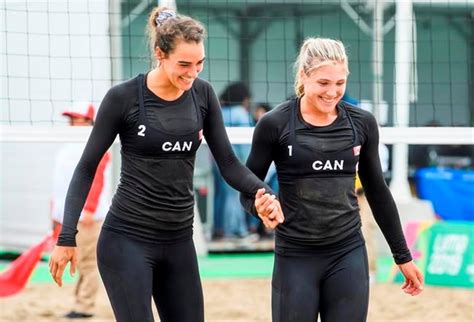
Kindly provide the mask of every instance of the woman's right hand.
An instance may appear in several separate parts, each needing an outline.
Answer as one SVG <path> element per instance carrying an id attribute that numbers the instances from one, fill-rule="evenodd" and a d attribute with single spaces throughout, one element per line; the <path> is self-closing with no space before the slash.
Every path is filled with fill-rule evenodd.
<path id="1" fill-rule="evenodd" d="M 50 273 L 54 280 L 58 286 L 62 287 L 62 278 L 64 270 L 68 262 L 71 262 L 70 269 L 70 275 L 74 276 L 76 268 L 77 260 L 76 247 L 58 246 L 56 245 L 54 248 L 50 258 L 49 267 Z"/>

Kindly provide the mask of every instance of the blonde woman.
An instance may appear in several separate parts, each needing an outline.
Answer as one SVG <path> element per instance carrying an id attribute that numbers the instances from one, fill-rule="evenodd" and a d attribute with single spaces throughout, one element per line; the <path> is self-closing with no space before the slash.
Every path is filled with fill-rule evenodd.
<path id="1" fill-rule="evenodd" d="M 272 283 L 272 310 L 273 322 L 315 322 L 319 313 L 321 321 L 366 321 L 369 295 L 369 279 L 366 249 L 361 231 L 361 224 L 354 184 L 357 170 L 375 218 L 391 249 L 395 261 L 406 280 L 402 287 L 407 294 L 416 295 L 422 291 L 424 277 L 413 262 L 403 234 L 396 206 L 383 178 L 378 153 L 379 136 L 376 120 L 371 114 L 342 102 L 349 72 L 348 61 L 343 44 L 335 39 L 309 38 L 303 43 L 296 64 L 295 98 L 282 103 L 263 117 L 256 126 L 251 152 L 246 165 L 262 180 L 273 160 L 275 162 L 279 183 L 279 197 L 286 221 L 277 227 L 274 269 Z M 254 201 L 242 194 L 242 203 L 247 206 Z M 265 210 L 257 206 L 256 212 Z"/>

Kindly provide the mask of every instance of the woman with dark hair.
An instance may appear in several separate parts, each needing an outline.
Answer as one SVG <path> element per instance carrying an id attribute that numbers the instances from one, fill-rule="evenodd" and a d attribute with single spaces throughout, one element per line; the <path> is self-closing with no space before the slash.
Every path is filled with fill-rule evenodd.
<path id="1" fill-rule="evenodd" d="M 92 132 L 72 178 L 67 195 L 62 230 L 50 261 L 50 271 L 57 284 L 61 286 L 63 272 L 67 263 L 71 261 L 71 272 L 75 269 L 77 223 L 99 161 L 118 135 L 121 142 L 122 167 L 119 185 L 104 223 L 98 243 L 98 267 L 117 321 L 153 321 L 151 302 L 153 298 L 162 322 L 199 322 L 204 320 L 203 297 L 195 250 L 192 238 L 194 213 L 193 178 L 195 154 L 204 136 L 225 179 L 236 188 L 251 198 L 258 191 L 259 200 L 268 187 L 239 162 L 232 151 L 223 123 L 219 104 L 211 85 L 198 77 L 205 60 L 204 47 L 205 29 L 198 21 L 158 6 L 150 12 L 149 29 L 151 49 L 157 62 L 156 67 L 144 75 L 140 75 L 110 89 L 102 101 Z M 266 196 L 267 212 L 273 212 L 263 220 L 271 228 L 282 220 L 277 200 Z"/>

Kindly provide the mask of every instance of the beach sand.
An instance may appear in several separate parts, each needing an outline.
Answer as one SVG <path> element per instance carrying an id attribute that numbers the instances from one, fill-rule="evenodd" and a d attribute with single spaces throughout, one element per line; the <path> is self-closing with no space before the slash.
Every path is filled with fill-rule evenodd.
<path id="1" fill-rule="evenodd" d="M 420 296 L 412 297 L 403 293 L 398 284 L 377 283 L 372 285 L 369 308 L 368 321 L 374 322 L 385 321 L 394 321 L 413 322 L 417 321 L 470 322 L 474 321 L 474 290 L 467 289 L 426 286 L 424 291 Z M 206 322 L 266 322 L 271 321 L 270 305 L 270 279 L 261 279 L 247 278 L 245 279 L 203 279 L 205 303 Z M 35 283 L 28 286 L 23 292 L 16 296 L 0 299 L 0 321 L 5 322 L 70 321 L 61 317 L 70 310 L 73 300 L 74 285 L 70 283 L 60 288 L 52 284 Z M 114 321 L 112 312 L 104 290 L 101 290 L 98 298 L 95 318 L 74 321 L 106 322 Z"/>

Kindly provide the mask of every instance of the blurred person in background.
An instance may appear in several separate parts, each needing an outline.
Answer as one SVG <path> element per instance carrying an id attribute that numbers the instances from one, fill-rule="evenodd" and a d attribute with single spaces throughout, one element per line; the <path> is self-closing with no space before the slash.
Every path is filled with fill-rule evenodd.
<path id="1" fill-rule="evenodd" d="M 258 233 L 260 239 L 274 239 L 274 231 L 265 227 L 261 221 L 256 217 L 250 214 L 247 214 L 247 219 L 250 232 L 254 232 Z M 268 103 L 264 102 L 260 102 L 255 104 L 253 111 L 253 115 L 254 123 L 257 124 L 260 119 L 268 112 L 272 111 L 272 106 Z M 268 184 L 275 193 L 278 193 L 278 180 L 275 165 L 272 161 L 264 181 Z"/>
<path id="2" fill-rule="evenodd" d="M 272 107 L 269 103 L 263 102 L 258 102 L 260 103 L 256 103 L 253 112 L 253 119 L 255 124 L 259 121 L 262 116 L 268 112 L 271 111 Z"/>
<path id="3" fill-rule="evenodd" d="M 435 167 L 455 169 L 474 169 L 474 145 L 434 145 L 409 145 L 409 162 L 410 170 L 414 173 L 418 168 Z M 438 120 L 431 120 L 422 126 L 429 127 L 439 127 L 443 126 Z"/>
<path id="4" fill-rule="evenodd" d="M 98 166 L 88 195 L 82 210 L 78 225 L 77 245 L 78 249 L 77 259 L 78 279 L 74 290 L 75 302 L 72 311 L 64 316 L 71 319 L 89 318 L 93 316 L 96 298 L 100 283 L 99 273 L 97 267 L 96 247 L 101 226 L 110 205 L 110 194 L 111 170 L 110 153 L 106 152 Z M 69 184 L 76 166 L 79 161 L 85 144 L 75 143 L 70 143 L 62 146 L 55 157 L 53 180 L 53 191 L 51 201 L 51 213 L 54 227 L 62 224 L 66 197 Z M 70 126 L 93 126 L 95 111 L 92 104 L 86 103 L 76 103 L 61 114 L 68 117 Z"/>
<path id="5" fill-rule="evenodd" d="M 375 235 L 376 223 L 366 198 L 364 192 L 359 176 L 357 174 L 355 186 L 355 189 L 360 210 L 361 222 L 361 230 L 364 238 L 367 251 L 369 270 L 369 281 L 372 283 L 376 282 L 377 258 L 375 239 Z M 379 142 L 378 150 L 382 173 L 384 174 L 385 179 L 389 169 L 389 148 L 384 144 Z M 350 96 L 346 90 L 341 100 L 346 103 L 348 108 L 360 108 L 358 100 Z"/>
<path id="6" fill-rule="evenodd" d="M 246 214 L 239 202 L 239 192 L 226 183 L 219 171 L 217 164 L 213 161 L 214 189 L 214 212 L 213 239 L 218 240 L 224 237 L 229 238 L 239 238 L 246 237 L 249 233 L 249 229 L 246 219 Z M 245 84 L 241 82 L 236 82 L 228 84 L 219 97 L 225 127 L 252 127 L 251 116 L 249 113 L 251 94 L 249 90 Z M 232 148 L 238 159 L 242 162 L 246 161 L 250 148 L 249 144 L 233 144 Z M 261 222 L 256 217 L 256 221 Z"/>
<path id="7" fill-rule="evenodd" d="M 369 279 L 370 283 L 376 283 L 377 263 L 376 238 L 375 233 L 376 223 L 366 198 L 362 184 L 358 175 L 356 178 L 355 189 L 360 210 L 361 222 L 361 230 L 364 238 L 367 251 L 369 274 Z M 388 172 L 389 166 L 389 148 L 384 144 L 379 144 L 379 156 L 381 165 L 381 169 L 384 175 Z"/>

